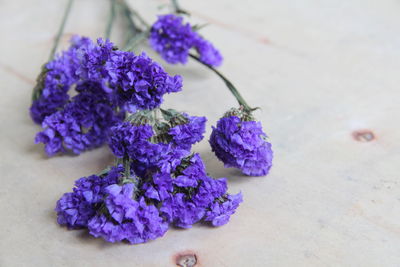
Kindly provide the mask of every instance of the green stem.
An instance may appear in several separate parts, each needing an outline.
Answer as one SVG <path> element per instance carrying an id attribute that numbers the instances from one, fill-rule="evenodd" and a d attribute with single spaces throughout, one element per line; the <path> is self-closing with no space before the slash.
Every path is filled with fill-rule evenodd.
<path id="1" fill-rule="evenodd" d="M 247 103 L 234 85 L 219 71 L 210 65 L 207 64 L 201 61 L 197 56 L 190 54 L 189 55 L 189 56 L 201 64 L 205 66 L 211 70 L 215 73 L 223 80 L 230 91 L 236 99 L 241 107 L 242 105 L 243 107 L 246 112 L 250 112 L 256 109 L 257 108 L 251 108 Z"/>
<path id="2" fill-rule="evenodd" d="M 178 2 L 178 0 L 171 0 L 171 3 L 175 13 L 180 14 L 185 14 L 190 15 L 189 12 L 186 11 L 181 8 Z"/>
<path id="3" fill-rule="evenodd" d="M 150 27 L 150 23 L 149 25 L 142 16 L 135 10 L 129 7 L 125 0 L 122 0 L 121 3 L 122 7 L 124 8 L 125 12 L 127 12 L 130 18 L 131 19 L 132 19 L 132 15 L 136 16 L 136 17 L 142 24 L 147 29 L 151 28 Z"/>
<path id="4" fill-rule="evenodd" d="M 146 31 L 147 32 L 142 32 L 138 33 L 131 38 L 129 40 L 123 49 L 123 50 L 128 51 L 129 51 L 133 50 L 136 46 L 138 44 L 142 41 L 147 38 L 148 32 Z"/>
<path id="5" fill-rule="evenodd" d="M 131 175 L 130 170 L 130 162 L 129 157 L 125 156 L 123 159 L 124 173 L 125 175 L 124 180 L 125 180 L 129 179 Z"/>
<path id="6" fill-rule="evenodd" d="M 126 19 L 132 32 L 133 36 L 127 40 L 126 44 L 123 50 L 129 51 L 133 50 L 135 46 L 145 39 L 148 35 L 150 27 L 148 23 L 134 10 L 129 7 L 127 3 L 124 0 L 120 2 L 121 6 Z M 134 17 L 135 17 L 140 21 L 142 25 L 145 29 L 142 29 L 138 28 L 133 18 Z"/>
<path id="7" fill-rule="evenodd" d="M 176 13 L 177 12 L 178 14 L 178 10 L 180 10 L 179 4 L 177 0 L 171 0 L 172 5 Z"/>
<path id="8" fill-rule="evenodd" d="M 105 38 L 108 39 L 110 38 L 112 26 L 115 18 L 116 4 L 116 0 L 110 0 L 111 2 L 110 14 L 107 25 L 105 33 Z"/>
<path id="9" fill-rule="evenodd" d="M 66 22 L 68 17 L 74 0 L 69 0 L 63 17 L 62 22 L 58 31 L 53 47 L 50 54 L 49 61 L 53 59 L 57 48 L 59 44 L 60 40 L 61 37 L 65 27 Z"/>

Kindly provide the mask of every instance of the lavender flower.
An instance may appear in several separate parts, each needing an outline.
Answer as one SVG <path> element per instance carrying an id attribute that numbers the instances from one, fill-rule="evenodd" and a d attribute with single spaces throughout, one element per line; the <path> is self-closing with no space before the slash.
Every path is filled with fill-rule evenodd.
<path id="1" fill-rule="evenodd" d="M 212 66 L 219 66 L 222 62 L 222 57 L 218 50 L 208 41 L 204 40 L 198 33 L 194 31 L 189 23 L 183 24 L 183 18 L 172 14 L 168 14 L 159 16 L 157 21 L 153 25 L 150 32 L 149 42 L 153 49 L 159 53 L 163 59 L 172 64 L 180 63 L 185 64 L 187 61 L 189 55 L 190 49 L 195 48 L 200 56 L 200 60 L 205 63 Z"/>
<path id="2" fill-rule="evenodd" d="M 236 116 L 228 116 L 220 119 L 217 124 L 217 127 L 213 127 L 212 133 L 209 141 L 212 148 L 218 158 L 224 163 L 225 167 L 232 167 L 241 169 L 244 174 L 251 176 L 262 176 L 267 174 L 272 165 L 273 153 L 271 149 L 271 144 L 265 140 L 266 136 L 262 129 L 261 122 L 243 120 Z"/>

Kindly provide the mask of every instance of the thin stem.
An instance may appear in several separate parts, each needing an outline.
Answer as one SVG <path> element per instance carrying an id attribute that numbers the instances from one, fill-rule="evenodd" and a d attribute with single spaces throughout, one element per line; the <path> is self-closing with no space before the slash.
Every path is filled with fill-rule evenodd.
<path id="1" fill-rule="evenodd" d="M 125 0 L 122 0 L 121 3 L 122 7 L 126 10 L 125 11 L 129 13 L 129 17 L 133 16 L 132 15 L 136 16 L 136 17 L 142 24 L 147 29 L 148 29 L 150 28 L 150 24 L 146 22 L 144 18 L 135 10 L 129 7 Z"/>
<path id="2" fill-rule="evenodd" d="M 257 108 L 251 108 L 247 103 L 234 85 L 219 71 L 210 65 L 207 64 L 201 61 L 197 56 L 190 54 L 189 55 L 189 56 L 201 64 L 205 66 L 211 70 L 215 73 L 223 80 L 230 91 L 236 99 L 241 107 L 242 105 L 244 109 L 244 110 L 248 112 L 250 112 L 256 109 Z"/>
<path id="3" fill-rule="evenodd" d="M 179 13 L 177 12 L 181 9 L 180 8 L 179 4 L 177 0 L 171 0 L 172 5 L 175 11 L 175 12 Z"/>
<path id="4" fill-rule="evenodd" d="M 130 170 L 130 162 L 129 157 L 125 156 L 123 159 L 124 173 L 125 175 L 124 180 L 129 179 L 131 175 Z"/>
<path id="5" fill-rule="evenodd" d="M 190 13 L 186 11 L 181 8 L 178 2 L 178 0 L 171 0 L 171 3 L 175 13 L 179 14 L 182 13 L 180 14 L 185 14 L 190 15 Z"/>
<path id="6" fill-rule="evenodd" d="M 115 17 L 116 5 L 116 0 L 110 0 L 111 2 L 110 14 L 107 25 L 105 33 L 105 38 L 108 39 L 110 38 L 111 32 L 111 31 Z"/>
<path id="7" fill-rule="evenodd" d="M 134 49 L 137 44 L 138 44 L 146 38 L 148 34 L 147 30 L 146 32 L 142 32 L 138 33 L 129 40 L 123 49 L 123 50 L 128 51 L 130 51 Z"/>
<path id="8" fill-rule="evenodd" d="M 150 27 L 148 23 L 134 10 L 129 7 L 127 3 L 123 0 L 120 3 L 121 6 L 126 19 L 129 25 L 129 27 L 132 31 L 133 37 L 129 38 L 126 43 L 124 50 L 129 51 L 133 50 L 135 46 L 145 39 L 147 36 L 149 32 Z M 142 25 L 145 29 L 144 30 L 137 27 L 137 26 L 133 18 L 134 17 L 135 17 L 140 21 Z"/>
<path id="9" fill-rule="evenodd" d="M 66 22 L 68 17 L 74 0 L 69 0 L 63 17 L 61 24 L 59 29 L 49 57 L 49 61 L 53 59 L 57 48 L 59 44 L 60 40 L 61 37 L 65 27 Z"/>

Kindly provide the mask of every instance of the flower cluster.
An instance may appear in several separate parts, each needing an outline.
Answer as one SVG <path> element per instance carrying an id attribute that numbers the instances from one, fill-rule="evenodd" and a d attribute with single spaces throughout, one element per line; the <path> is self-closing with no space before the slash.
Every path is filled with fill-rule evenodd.
<path id="1" fill-rule="evenodd" d="M 46 152 L 50 155 L 70 150 L 78 154 L 83 151 L 101 145 L 106 141 L 109 128 L 117 122 L 123 111 L 132 111 L 158 108 L 162 102 L 164 93 L 179 92 L 182 87 L 182 80 L 180 76 L 169 76 L 160 65 L 149 58 L 146 54 L 136 55 L 130 52 L 120 51 L 110 42 L 99 38 L 96 44 L 86 37 L 74 37 L 70 48 L 48 63 L 38 82 L 34 95 L 35 99 L 31 107 L 31 115 L 33 120 L 38 123 L 42 123 L 43 131 L 37 135 L 36 141 L 46 144 Z M 68 92 L 75 85 L 77 94 L 74 98 L 70 98 Z"/>
<path id="2" fill-rule="evenodd" d="M 152 25 L 149 38 L 149 42 L 153 49 L 161 55 L 163 59 L 172 64 L 181 63 L 186 64 L 190 51 L 193 47 L 200 56 L 200 60 L 204 63 L 213 66 L 217 66 L 221 65 L 223 59 L 222 56 L 217 49 L 213 46 L 211 42 L 207 41 L 196 32 L 189 23 L 183 24 L 183 18 L 172 14 L 168 14 L 159 16 L 157 21 Z"/>
<path id="3" fill-rule="evenodd" d="M 217 126 L 212 128 L 212 133 L 209 141 L 212 149 L 220 160 L 224 163 L 225 167 L 230 167 L 239 168 L 245 174 L 251 176 L 263 176 L 267 174 L 272 165 L 273 152 L 272 152 L 270 143 L 266 141 L 266 135 L 262 129 L 261 123 L 256 121 L 246 114 L 241 114 L 240 111 L 234 110 L 233 112 L 229 112 L 217 122 Z"/>
<path id="4" fill-rule="evenodd" d="M 30 109 L 30 114 L 34 122 L 41 124 L 45 117 L 54 113 L 65 105 L 69 98 L 68 92 L 71 86 L 77 82 L 79 78 L 76 72 L 79 66 L 79 60 L 81 51 L 87 51 L 91 49 L 93 45 L 90 39 L 76 36 L 71 39 L 71 45 L 68 50 L 64 51 L 56 56 L 56 58 L 47 63 L 42 69 L 42 71 L 37 80 L 37 84 L 34 89 L 33 102 Z"/>
<path id="5" fill-rule="evenodd" d="M 171 76 L 157 63 L 144 53 L 137 55 L 131 52 L 119 50 L 112 42 L 99 38 L 96 43 L 85 37 L 74 36 L 70 47 L 43 66 L 35 87 L 30 112 L 33 121 L 42 125 L 43 130 L 36 135 L 35 143 L 43 143 L 49 156 L 65 152 L 80 153 L 107 143 L 115 157 L 116 163 L 101 173 L 76 180 L 72 192 L 65 193 L 56 203 L 57 223 L 71 229 L 86 228 L 92 236 L 102 238 L 109 242 L 127 241 L 132 244 L 143 243 L 163 236 L 171 226 L 189 228 L 199 222 L 214 226 L 221 226 L 227 223 L 242 201 L 242 194 L 229 195 L 226 178 L 215 179 L 207 174 L 205 166 L 199 154 L 191 152 L 192 146 L 204 138 L 207 118 L 161 108 L 163 96 L 168 93 L 179 92 L 182 88 L 182 79 L 179 75 Z M 169 63 L 186 63 L 189 56 L 211 69 L 222 79 L 242 107 L 228 112 L 213 128 L 209 143 L 217 156 L 227 167 L 240 168 L 245 174 L 255 176 L 266 175 L 270 169 L 273 153 L 260 124 L 251 115 L 252 108 L 248 106 L 233 84 L 214 68 L 222 63 L 222 56 L 212 43 L 206 40 L 188 23 L 184 24 L 182 17 L 170 14 L 160 16 L 151 28 L 144 22 L 145 29 L 137 29 L 131 16 L 126 16 L 132 26 L 149 40 L 151 46 Z M 131 12 L 126 5 L 121 5 L 127 13 Z"/>
<path id="6" fill-rule="evenodd" d="M 106 141 L 110 127 L 122 119 L 121 115 L 114 111 L 115 107 L 109 99 L 107 94 L 103 91 L 98 83 L 92 82 L 83 82 L 76 86 L 77 95 L 72 98 L 70 102 L 65 105 L 64 108 L 46 117 L 42 123 L 43 131 L 38 133 L 35 140 L 36 144 L 40 142 L 45 144 L 45 151 L 50 156 L 60 152 L 72 151 L 73 153 L 78 154 L 86 150 L 100 146 Z"/>
<path id="7" fill-rule="evenodd" d="M 242 200 L 241 194 L 231 195 L 227 193 L 227 184 L 225 178 L 216 179 L 207 176 L 204 164 L 198 154 L 193 154 L 186 156 L 162 158 L 161 161 L 176 161 L 169 170 L 161 167 L 153 168 L 151 172 L 146 172 L 139 175 L 135 172 L 135 163 L 141 163 L 125 156 L 130 152 L 124 152 L 124 167 L 119 165 L 108 170 L 102 175 L 94 175 L 78 179 L 72 192 L 64 194 L 58 202 L 56 208 L 59 224 L 64 225 L 71 229 L 82 228 L 87 228 L 91 235 L 102 238 L 109 242 L 117 242 L 125 240 L 133 244 L 142 243 L 163 236 L 168 229 L 170 225 L 183 228 L 189 228 L 194 224 L 201 221 L 216 226 L 221 226 L 227 223 L 230 217 L 235 211 Z M 139 135 L 146 128 L 139 128 L 134 131 Z M 166 164 L 156 162 L 157 167 Z M 130 141 L 126 141 L 122 146 L 127 145 Z M 117 132 L 121 129 L 112 128 Z"/>
<path id="8" fill-rule="evenodd" d="M 112 132 L 109 139 L 109 146 L 116 157 L 122 158 L 127 155 L 134 163 L 135 172 L 140 175 L 155 169 L 160 169 L 167 173 L 176 167 L 182 157 L 188 155 L 193 144 L 202 140 L 205 129 L 206 118 L 202 117 L 190 116 L 184 113 L 180 113 L 173 110 L 162 110 L 164 122 L 159 119 L 154 120 L 147 111 L 137 112 L 126 121 L 111 128 Z"/>

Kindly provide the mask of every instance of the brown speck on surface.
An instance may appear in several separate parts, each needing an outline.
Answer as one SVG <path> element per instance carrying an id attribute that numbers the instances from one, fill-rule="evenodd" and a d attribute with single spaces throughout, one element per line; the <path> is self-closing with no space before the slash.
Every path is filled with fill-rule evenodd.
<path id="1" fill-rule="evenodd" d="M 177 266 L 184 267 L 194 267 L 199 265 L 197 265 L 198 261 L 197 256 L 194 252 L 190 251 L 185 251 L 183 252 L 177 253 L 174 257 L 174 261 Z"/>
<path id="2" fill-rule="evenodd" d="M 357 130 L 359 131 L 354 131 L 352 134 L 353 138 L 357 141 L 362 142 L 369 142 L 375 139 L 375 136 L 373 132 L 369 130 Z"/>

